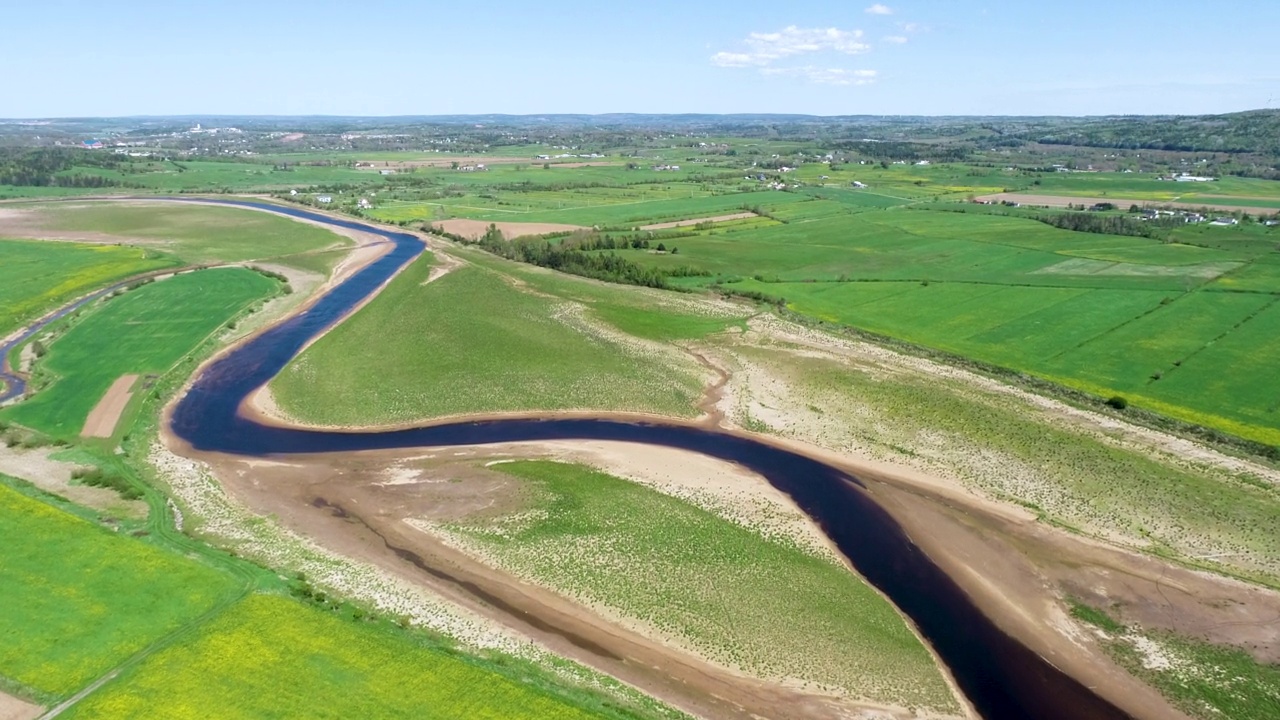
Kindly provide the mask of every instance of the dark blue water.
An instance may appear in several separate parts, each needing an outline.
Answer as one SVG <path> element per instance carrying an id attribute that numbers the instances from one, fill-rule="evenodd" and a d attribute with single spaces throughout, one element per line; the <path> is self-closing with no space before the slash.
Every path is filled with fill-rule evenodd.
<path id="1" fill-rule="evenodd" d="M 996 628 L 950 578 L 910 541 L 889 515 L 872 501 L 857 478 L 810 458 L 738 436 L 684 426 L 599 420 L 500 420 L 374 432 L 322 431 L 265 426 L 237 415 L 237 409 L 248 394 L 275 376 L 310 338 L 335 323 L 425 248 L 419 238 L 297 209 L 237 201 L 223 201 L 228 205 L 249 206 L 383 236 L 394 244 L 394 250 L 329 292 L 306 312 L 272 328 L 209 366 L 174 408 L 172 431 L 198 449 L 250 455 L 310 453 L 560 439 L 620 440 L 690 450 L 737 463 L 760 473 L 817 521 L 863 576 L 888 596 L 913 621 L 948 666 L 967 697 L 984 717 L 994 720 L 1025 718 L 1056 720 L 1120 719 L 1130 717 Z"/>

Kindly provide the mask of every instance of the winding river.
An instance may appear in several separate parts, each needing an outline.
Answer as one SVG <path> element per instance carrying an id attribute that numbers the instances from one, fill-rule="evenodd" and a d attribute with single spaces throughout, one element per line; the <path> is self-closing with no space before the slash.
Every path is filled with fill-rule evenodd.
<path id="1" fill-rule="evenodd" d="M 915 546 L 891 517 L 868 497 L 857 478 L 811 458 L 730 433 L 673 424 L 624 422 L 604 419 L 504 420 L 459 423 L 386 431 L 330 431 L 264 425 L 242 416 L 238 410 L 246 397 L 281 371 L 309 340 L 347 315 L 359 302 L 373 294 L 398 270 L 426 249 L 419 237 L 293 208 L 245 201 L 215 201 L 223 204 L 257 209 L 382 236 L 394 244 L 392 250 L 327 293 L 305 311 L 269 329 L 209 364 L 171 411 L 171 430 L 196 449 L 253 456 L 567 439 L 627 441 L 690 450 L 740 464 L 756 472 L 789 496 L 823 528 L 860 573 L 910 617 L 947 665 L 964 693 L 981 715 L 990 720 L 1024 718 L 1076 720 L 1125 718 L 1129 716 L 997 628 L 952 580 Z"/>

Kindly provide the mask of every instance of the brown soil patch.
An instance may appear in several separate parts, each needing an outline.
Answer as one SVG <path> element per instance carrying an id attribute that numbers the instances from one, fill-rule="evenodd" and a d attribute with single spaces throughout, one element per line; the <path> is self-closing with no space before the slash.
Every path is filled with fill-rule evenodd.
<path id="1" fill-rule="evenodd" d="M 738 213 L 718 216 L 659 223 L 641 226 L 640 230 L 658 230 L 697 225 L 703 223 L 711 223 L 728 221 L 758 217 L 756 213 L 750 212 L 742 212 Z"/>
<path id="2" fill-rule="evenodd" d="M 75 503 L 114 515 L 138 518 L 146 517 L 149 509 L 145 502 L 138 500 L 124 500 L 113 490 L 84 485 L 72 484 L 72 472 L 82 466 L 50 458 L 52 450 L 47 448 L 25 449 L 9 448 L 0 443 L 0 473 L 29 482 L 41 490 L 63 497 Z"/>
<path id="3" fill-rule="evenodd" d="M 135 374 L 129 374 L 117 378 L 89 414 L 80 435 L 85 438 L 109 438 L 114 434 L 116 426 L 132 395 L 132 389 L 139 376 Z"/>
<path id="4" fill-rule="evenodd" d="M 423 167 L 444 168 L 450 168 L 455 161 L 460 166 L 485 164 L 485 165 L 524 163 L 529 164 L 540 162 L 528 157 L 500 156 L 451 156 L 443 155 L 437 158 L 393 161 L 356 159 L 355 162 L 360 164 L 361 169 L 379 170 Z"/>
<path id="5" fill-rule="evenodd" d="M 1155 208 L 1173 208 L 1190 210 L 1207 209 L 1228 212 L 1245 212 L 1253 214 L 1270 215 L 1280 213 L 1280 209 L 1275 208 L 1234 206 L 1192 201 L 1188 202 L 1144 200 L 1113 197 L 1074 197 L 1011 193 L 1000 193 L 982 196 L 976 199 L 995 202 L 1008 201 L 1023 204 L 1059 208 L 1082 204 L 1086 206 L 1101 203 L 1111 203 L 1125 210 L 1131 205 Z"/>
<path id="6" fill-rule="evenodd" d="M 523 236 L 541 235 L 558 232 L 569 232 L 589 229 L 582 226 L 552 223 L 496 222 L 459 218 L 433 222 L 433 226 L 445 232 L 473 240 L 481 238 L 491 225 L 496 225 L 506 240 Z"/>
<path id="7" fill-rule="evenodd" d="M 43 708 L 10 695 L 0 692 L 0 720 L 31 720 L 43 714 Z"/>
<path id="8" fill-rule="evenodd" d="M 281 138 L 282 142 L 295 142 L 305 137 L 305 133 L 289 133 Z"/>

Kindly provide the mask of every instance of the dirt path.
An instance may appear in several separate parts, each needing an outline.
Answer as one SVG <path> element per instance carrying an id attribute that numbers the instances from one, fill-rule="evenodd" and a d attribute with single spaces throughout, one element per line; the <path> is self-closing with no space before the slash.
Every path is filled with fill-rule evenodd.
<path id="1" fill-rule="evenodd" d="M 749 212 L 740 212 L 742 213 L 731 214 L 712 217 L 698 218 L 652 224 L 639 227 L 642 230 L 659 230 L 698 225 L 704 223 L 712 223 L 721 222 L 758 217 L 757 213 Z"/>
<path id="2" fill-rule="evenodd" d="M 13 696 L 0 692 L 0 720 L 31 720 L 41 715 L 43 708 Z"/>
<path id="3" fill-rule="evenodd" d="M 127 374 L 116 379 L 87 417 L 80 436 L 84 438 L 110 438 L 114 433 L 117 424 L 132 397 L 132 389 L 139 376 L 135 374 Z"/>
<path id="4" fill-rule="evenodd" d="M 1111 203 L 1122 209 L 1127 209 L 1132 205 L 1155 208 L 1174 208 L 1191 210 L 1206 209 L 1228 212 L 1244 212 L 1252 214 L 1265 215 L 1280 214 L 1280 208 L 1251 207 L 1217 204 L 1210 202 L 1184 202 L 1117 198 L 1119 197 L 1080 197 L 1011 193 L 998 193 L 979 197 L 978 200 L 997 202 L 1007 201 L 1030 205 L 1063 208 L 1073 205 L 1090 205 L 1102 203 Z"/>

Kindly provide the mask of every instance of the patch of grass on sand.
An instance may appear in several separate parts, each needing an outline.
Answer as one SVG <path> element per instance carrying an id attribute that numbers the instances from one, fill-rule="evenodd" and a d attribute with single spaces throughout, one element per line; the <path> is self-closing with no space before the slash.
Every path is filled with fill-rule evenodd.
<path id="1" fill-rule="evenodd" d="M 1088 607 L 1086 612 L 1072 612 L 1075 616 L 1099 628 L 1102 643 L 1117 662 L 1138 677 L 1154 686 L 1180 709 L 1193 717 L 1214 720 L 1221 718 L 1265 718 L 1280 717 L 1280 665 L 1261 663 L 1239 648 L 1217 645 L 1167 632 L 1127 628 L 1101 610 Z"/>
<path id="2" fill-rule="evenodd" d="M 176 261 L 144 249 L 59 242 L 44 242 L 0 239 L 0 337 L 43 314 L 77 297 L 131 276 L 175 265 Z"/>
<path id="3" fill-rule="evenodd" d="M 780 539 L 772 540 L 683 500 L 586 467 L 546 461 L 520 461 L 494 467 L 526 482 L 531 505 L 516 514 L 444 526 L 442 532 L 506 569 L 647 626 L 712 659 L 752 674 L 822 687 L 873 702 L 951 712 L 959 710 L 931 655 L 889 603 L 839 562 Z"/>
<path id="4" fill-rule="evenodd" d="M 673 350 L 672 355 L 593 320 L 583 304 L 550 297 L 486 268 L 468 264 L 426 285 L 430 262 L 425 256 L 400 274 L 375 300 L 303 352 L 270 385 L 279 407 L 289 415 L 305 421 L 337 425 L 392 424 L 461 413 L 580 409 L 640 411 L 690 416 L 702 385 L 696 366 Z"/>
<path id="5" fill-rule="evenodd" d="M 105 301 L 48 346 L 48 355 L 37 364 L 36 395 L 0 412 L 0 416 L 58 438 L 71 438 L 79 434 L 88 415 L 116 379 L 125 374 L 162 375 L 256 301 L 260 301 L 279 287 L 278 282 L 256 272 L 240 268 L 220 268 L 192 272 L 149 284 Z M 141 380 L 134 393 L 145 391 Z"/>
<path id="6" fill-rule="evenodd" d="M 0 483 L 0 544 L 4 549 L 4 560 L 0 565 L 0 674 L 48 699 L 67 696 L 154 641 L 207 611 L 237 591 L 233 577 L 184 557 L 113 532 L 21 494 Z"/>
<path id="7" fill-rule="evenodd" d="M 219 718 L 445 718 L 567 720 L 632 717 L 596 697 L 554 686 L 545 674 L 526 669 L 516 661 L 499 671 L 490 663 L 446 649 L 419 644 L 411 637 L 374 624 L 344 621 L 335 615 L 280 596 L 256 595 L 242 601 L 206 625 L 187 642 L 168 647 L 73 707 L 66 717 L 105 720 L 158 716 L 175 720 L 208 718 L 213 711 Z"/>
<path id="8" fill-rule="evenodd" d="M 965 381 L 912 372 L 867 360 L 854 364 L 742 346 L 737 351 L 749 364 L 739 378 L 745 391 L 736 415 L 763 418 L 785 435 L 834 448 L 857 446 L 885 459 L 924 467 L 956 478 L 984 494 L 1021 503 L 1055 522 L 1178 557 L 1209 556 L 1231 572 L 1274 580 L 1280 576 L 1280 490 L 1267 481 L 1190 465 L 1173 457 L 1122 444 L 1066 422 L 1057 413 L 1005 393 L 981 389 Z"/>
<path id="9" fill-rule="evenodd" d="M 179 203 L 132 204 L 103 202 L 97 203 L 45 205 L 35 207 L 40 225 L 55 231 L 89 232 L 121 238 L 122 243 L 138 239 L 179 257 L 188 263 L 231 262 L 272 258 L 349 243 L 345 238 L 323 228 L 268 213 L 237 208 Z"/>

